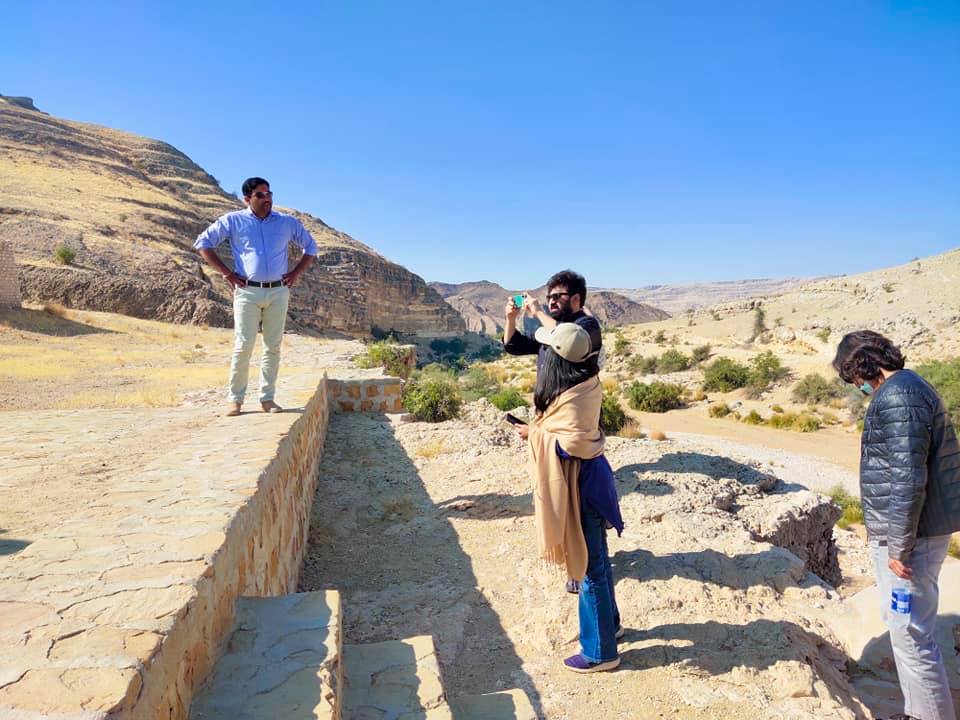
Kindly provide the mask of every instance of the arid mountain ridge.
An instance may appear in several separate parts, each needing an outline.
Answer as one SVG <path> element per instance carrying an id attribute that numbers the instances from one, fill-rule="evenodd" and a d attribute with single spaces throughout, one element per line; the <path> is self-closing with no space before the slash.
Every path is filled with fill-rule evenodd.
<path id="1" fill-rule="evenodd" d="M 219 215 L 242 207 L 236 198 L 223 191 L 214 177 L 168 143 L 104 127 L 56 118 L 36 110 L 30 98 L 0 98 L 0 239 L 11 242 L 20 268 L 22 289 L 25 301 L 60 303 L 68 307 L 107 311 L 171 322 L 229 326 L 232 322 L 230 289 L 218 274 L 209 272 L 191 246 L 198 233 Z M 460 335 L 466 330 L 463 319 L 415 274 L 386 259 L 367 246 L 306 213 L 284 209 L 302 219 L 320 246 L 316 265 L 305 276 L 291 300 L 291 327 L 298 329 L 368 335 L 379 330 L 428 336 Z M 54 250 L 64 244 L 77 254 L 69 265 L 55 263 Z"/>
<path id="2" fill-rule="evenodd" d="M 492 335 L 502 332 L 505 299 L 511 296 L 525 291 L 506 289 L 495 283 L 487 281 L 478 281 L 459 284 L 436 282 L 429 283 L 446 301 L 463 316 L 470 331 Z M 668 319 L 670 314 L 652 305 L 636 302 L 616 292 L 588 290 L 587 308 L 604 325 L 616 326 Z M 530 291 L 535 297 L 543 298 L 547 292 L 544 286 Z"/>

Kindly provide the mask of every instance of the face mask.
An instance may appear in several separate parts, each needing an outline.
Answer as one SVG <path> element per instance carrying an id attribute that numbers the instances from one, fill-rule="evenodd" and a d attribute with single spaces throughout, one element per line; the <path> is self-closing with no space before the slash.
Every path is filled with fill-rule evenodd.
<path id="1" fill-rule="evenodd" d="M 873 393 L 874 389 L 869 383 L 865 382 L 859 388 L 862 394 L 866 396 L 870 396 Z"/>

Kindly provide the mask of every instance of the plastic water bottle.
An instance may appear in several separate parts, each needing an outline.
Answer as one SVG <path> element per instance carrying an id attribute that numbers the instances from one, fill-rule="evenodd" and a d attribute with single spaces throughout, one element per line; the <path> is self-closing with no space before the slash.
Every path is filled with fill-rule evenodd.
<path id="1" fill-rule="evenodd" d="M 892 589 L 891 596 L 890 615 L 889 622 L 892 627 L 900 628 L 904 628 L 908 626 L 910 622 L 911 606 L 911 594 L 908 588 L 899 587 Z"/>

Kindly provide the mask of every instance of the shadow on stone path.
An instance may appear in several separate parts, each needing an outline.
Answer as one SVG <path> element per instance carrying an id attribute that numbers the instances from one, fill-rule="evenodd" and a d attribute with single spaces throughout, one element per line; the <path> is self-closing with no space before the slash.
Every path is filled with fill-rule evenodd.
<path id="1" fill-rule="evenodd" d="M 342 595 L 345 643 L 372 643 L 426 634 L 434 636 L 447 695 L 452 698 L 518 687 L 525 691 L 537 712 L 541 715 L 541 699 L 494 610 L 486 598 L 446 513 L 453 509 L 448 501 L 446 512 L 433 503 L 415 466 L 396 437 L 390 421 L 382 416 L 339 414 L 331 417 L 311 521 L 309 543 L 301 575 L 300 590 L 338 589 Z M 516 511 L 528 514 L 518 499 Z"/>

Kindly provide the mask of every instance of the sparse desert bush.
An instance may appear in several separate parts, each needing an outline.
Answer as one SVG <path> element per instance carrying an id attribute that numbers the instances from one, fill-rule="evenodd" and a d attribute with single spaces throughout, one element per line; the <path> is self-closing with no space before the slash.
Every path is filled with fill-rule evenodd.
<path id="1" fill-rule="evenodd" d="M 624 337 L 622 333 L 616 332 L 612 352 L 614 356 L 623 357 L 628 357 L 631 353 L 631 349 L 630 342 Z"/>
<path id="2" fill-rule="evenodd" d="M 750 378 L 750 371 L 748 367 L 729 358 L 719 357 L 704 368 L 704 379 L 703 390 L 710 391 L 729 392 L 747 385 Z"/>
<path id="3" fill-rule="evenodd" d="M 654 336 L 653 339 L 654 342 L 659 345 L 663 345 L 666 341 L 666 335 L 664 330 L 658 330 Z"/>
<path id="4" fill-rule="evenodd" d="M 405 351 L 397 344 L 388 340 L 380 340 L 368 345 L 366 353 L 354 357 L 354 362 L 358 367 L 365 368 L 383 367 L 388 375 L 405 378 L 410 375 L 410 370 L 405 361 Z"/>
<path id="5" fill-rule="evenodd" d="M 488 368 L 482 365 L 474 365 L 459 377 L 462 396 L 465 402 L 472 402 L 482 397 L 488 397 L 498 391 L 500 387 L 495 376 Z"/>
<path id="6" fill-rule="evenodd" d="M 776 404 L 771 407 L 771 411 L 776 414 L 777 413 L 784 413 L 784 408 L 778 404 Z"/>
<path id="7" fill-rule="evenodd" d="M 824 410 L 819 413 L 820 419 L 823 424 L 830 425 L 836 425 L 840 423 L 839 418 L 835 414 L 825 410 Z"/>
<path id="8" fill-rule="evenodd" d="M 710 312 L 711 316 L 714 321 L 719 321 L 721 318 L 720 314 L 716 311 L 715 310 L 711 310 Z"/>
<path id="9" fill-rule="evenodd" d="M 184 363 L 191 364 L 201 361 L 206 357 L 206 352 L 200 347 L 198 346 L 191 349 L 180 352 L 180 358 Z"/>
<path id="10" fill-rule="evenodd" d="M 707 399 L 706 395 L 702 389 L 698 389 L 689 394 L 689 399 L 694 402 L 699 402 Z"/>
<path id="11" fill-rule="evenodd" d="M 608 393 L 604 393 L 602 398 L 600 424 L 601 429 L 608 434 L 616 434 L 621 431 L 627 421 L 626 415 L 616 395 Z"/>
<path id="12" fill-rule="evenodd" d="M 955 427 L 960 427 L 960 357 L 949 360 L 928 362 L 918 367 L 917 372 L 933 385 L 942 398 Z"/>
<path id="13" fill-rule="evenodd" d="M 506 387 L 490 395 L 488 399 L 494 406 L 503 411 L 508 411 L 520 407 L 529 407 L 529 403 L 517 389 L 512 387 Z"/>
<path id="14" fill-rule="evenodd" d="M 656 361 L 656 369 L 658 373 L 667 373 L 685 370 L 690 366 L 690 358 L 685 355 L 681 352 L 675 349 L 667 349 Z"/>
<path id="15" fill-rule="evenodd" d="M 415 451 L 417 456 L 426 459 L 433 459 L 444 453 L 446 450 L 445 443 L 443 438 L 439 438 L 428 442 L 421 446 Z"/>
<path id="16" fill-rule="evenodd" d="M 662 413 L 681 406 L 681 396 L 684 388 L 680 385 L 657 382 L 646 384 L 635 381 L 626 388 L 626 395 L 631 408 L 647 412 Z"/>
<path id="17" fill-rule="evenodd" d="M 709 416 L 715 418 L 721 418 L 725 417 L 731 413 L 730 407 L 725 403 L 718 403 L 710 406 L 708 409 Z"/>
<path id="18" fill-rule="evenodd" d="M 427 422 L 440 422 L 458 417 L 462 403 L 459 386 L 453 372 L 441 370 L 421 371 L 406 381 L 403 388 L 402 401 L 404 408 L 418 419 Z"/>
<path id="19" fill-rule="evenodd" d="M 895 285 L 892 283 L 886 283 L 882 284 L 882 289 L 887 293 L 891 293 L 895 291 Z"/>
<path id="20" fill-rule="evenodd" d="M 648 435 L 649 438 L 656 441 L 665 441 L 668 439 L 667 435 L 663 432 L 659 430 L 651 430 Z"/>
<path id="21" fill-rule="evenodd" d="M 839 506 L 842 511 L 842 515 L 836 524 L 840 529 L 846 529 L 852 524 L 862 524 L 864 520 L 862 506 L 859 499 L 851 495 L 840 485 L 836 485 L 830 489 L 828 494 L 832 501 Z"/>
<path id="22" fill-rule="evenodd" d="M 615 394 L 619 392 L 620 383 L 617 379 L 609 377 L 604 379 L 601 383 L 602 389 L 604 393 Z"/>
<path id="23" fill-rule="evenodd" d="M 760 425 L 764 423 L 762 416 L 755 410 L 751 410 L 742 420 L 742 422 L 752 425 Z"/>
<path id="24" fill-rule="evenodd" d="M 61 243 L 54 249 L 53 254 L 54 260 L 58 263 L 64 265 L 71 265 L 76 257 L 76 252 L 66 244 Z"/>
<path id="25" fill-rule="evenodd" d="M 760 306 L 756 306 L 754 313 L 754 322 L 752 334 L 752 339 L 756 339 L 760 335 L 768 330 L 765 324 L 765 310 Z"/>
<path id="26" fill-rule="evenodd" d="M 799 432 L 814 432 L 820 429 L 821 423 L 817 417 L 807 414 L 800 414 L 792 424 L 791 428 Z"/>
<path id="27" fill-rule="evenodd" d="M 824 327 L 816 333 L 817 336 L 822 342 L 827 343 L 832 331 L 830 327 Z"/>
<path id="28" fill-rule="evenodd" d="M 777 429 L 790 429 L 793 423 L 796 419 L 797 415 L 792 413 L 776 413 L 770 417 L 767 423 L 770 427 Z"/>
<path id="29" fill-rule="evenodd" d="M 691 363 L 694 365 L 698 365 L 706 361 L 710 357 L 712 348 L 709 344 L 696 347 L 692 350 L 691 357 Z"/>
<path id="30" fill-rule="evenodd" d="M 801 403 L 822 404 L 828 403 L 832 399 L 841 397 L 846 391 L 835 382 L 829 381 L 818 373 L 810 373 L 802 378 L 794 387 L 792 391 L 792 396 L 794 400 Z"/>
<path id="31" fill-rule="evenodd" d="M 656 370 L 658 357 L 654 356 L 649 357 L 635 356 L 629 359 L 627 363 L 628 370 L 635 373 L 644 374 L 653 374 Z"/>
<path id="32" fill-rule="evenodd" d="M 748 396 L 756 398 L 769 389 L 772 384 L 783 378 L 788 374 L 788 370 L 782 364 L 778 357 L 770 350 L 757 355 L 750 360 L 748 386 Z"/>
<path id="33" fill-rule="evenodd" d="M 957 536 L 951 537 L 951 540 L 948 549 L 948 554 L 955 558 L 960 559 L 960 541 L 958 541 Z"/>
<path id="34" fill-rule="evenodd" d="M 645 436 L 640 427 L 634 420 L 627 420 L 622 427 L 616 434 L 621 437 L 625 438 L 634 439 L 644 438 Z"/>
<path id="35" fill-rule="evenodd" d="M 56 317 L 65 318 L 69 318 L 69 312 L 67 308 L 57 303 L 48 302 L 43 304 L 42 308 L 43 312 Z"/>

